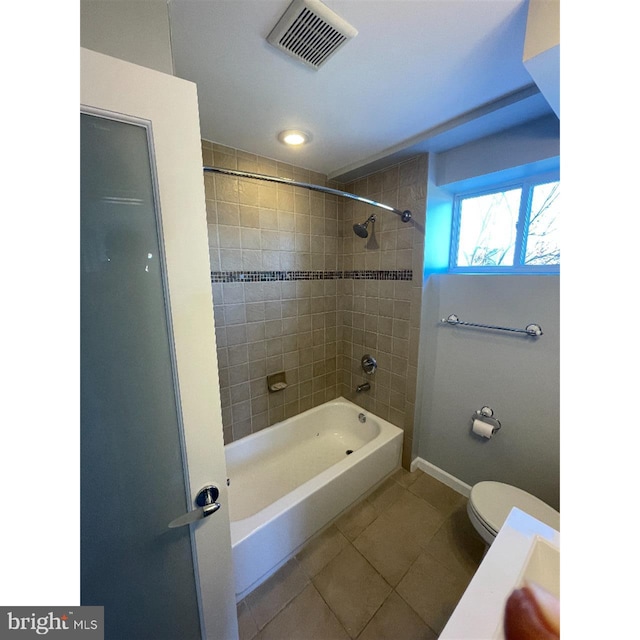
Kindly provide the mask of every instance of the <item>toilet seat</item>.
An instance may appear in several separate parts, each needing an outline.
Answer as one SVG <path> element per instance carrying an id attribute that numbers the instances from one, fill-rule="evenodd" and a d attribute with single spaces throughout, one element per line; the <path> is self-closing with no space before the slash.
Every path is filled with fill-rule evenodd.
<path id="1" fill-rule="evenodd" d="M 518 508 L 551 527 L 559 532 L 560 515 L 557 511 L 536 497 L 516 487 L 504 483 L 492 481 L 483 481 L 473 486 L 468 503 L 467 509 L 470 519 L 484 540 L 490 544 L 493 540 L 504 523 L 513 507 Z"/>

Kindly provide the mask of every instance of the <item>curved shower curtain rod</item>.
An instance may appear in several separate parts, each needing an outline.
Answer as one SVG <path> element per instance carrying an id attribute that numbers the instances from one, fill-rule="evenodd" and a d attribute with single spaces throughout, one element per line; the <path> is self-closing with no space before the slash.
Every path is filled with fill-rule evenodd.
<path id="1" fill-rule="evenodd" d="M 410 210 L 401 211 L 393 207 L 347 192 L 309 183 L 300 182 L 290 179 L 249 172 L 216 167 L 204 166 L 203 169 L 206 172 L 213 172 L 240 177 L 279 183 L 288 185 L 340 196 L 355 200 L 387 210 L 400 216 L 403 222 L 408 222 L 412 217 Z"/>

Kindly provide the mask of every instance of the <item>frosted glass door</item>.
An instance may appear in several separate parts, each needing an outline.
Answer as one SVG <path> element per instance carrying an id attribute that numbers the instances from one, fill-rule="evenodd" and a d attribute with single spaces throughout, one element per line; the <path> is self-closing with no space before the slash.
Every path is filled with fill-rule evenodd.
<path id="1" fill-rule="evenodd" d="M 170 319 L 148 131 L 144 125 L 81 114 L 81 604 L 104 606 L 107 639 L 196 639 L 201 637 L 190 528 L 167 529 L 168 522 L 191 508 L 187 500 L 179 406 Z"/>

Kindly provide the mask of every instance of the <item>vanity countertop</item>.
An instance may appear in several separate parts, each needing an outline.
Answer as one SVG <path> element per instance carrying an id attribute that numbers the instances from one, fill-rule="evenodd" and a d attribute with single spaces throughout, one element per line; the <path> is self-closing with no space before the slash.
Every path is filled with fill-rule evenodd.
<path id="1" fill-rule="evenodd" d="M 514 506 L 487 553 L 440 636 L 438 640 L 504 640 L 503 621 L 505 604 L 512 591 L 521 585 L 524 578 L 532 579 L 559 598 L 559 561 L 560 533 Z"/>

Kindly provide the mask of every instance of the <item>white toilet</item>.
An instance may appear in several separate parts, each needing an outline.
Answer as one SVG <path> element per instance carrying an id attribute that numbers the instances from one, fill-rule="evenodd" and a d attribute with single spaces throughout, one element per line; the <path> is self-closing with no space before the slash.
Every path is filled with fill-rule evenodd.
<path id="1" fill-rule="evenodd" d="M 560 514 L 550 506 L 534 496 L 516 487 L 499 482 L 491 481 L 483 481 L 473 485 L 467 507 L 468 515 L 475 529 L 487 544 L 490 546 L 514 506 L 558 531 L 560 523 Z"/>

